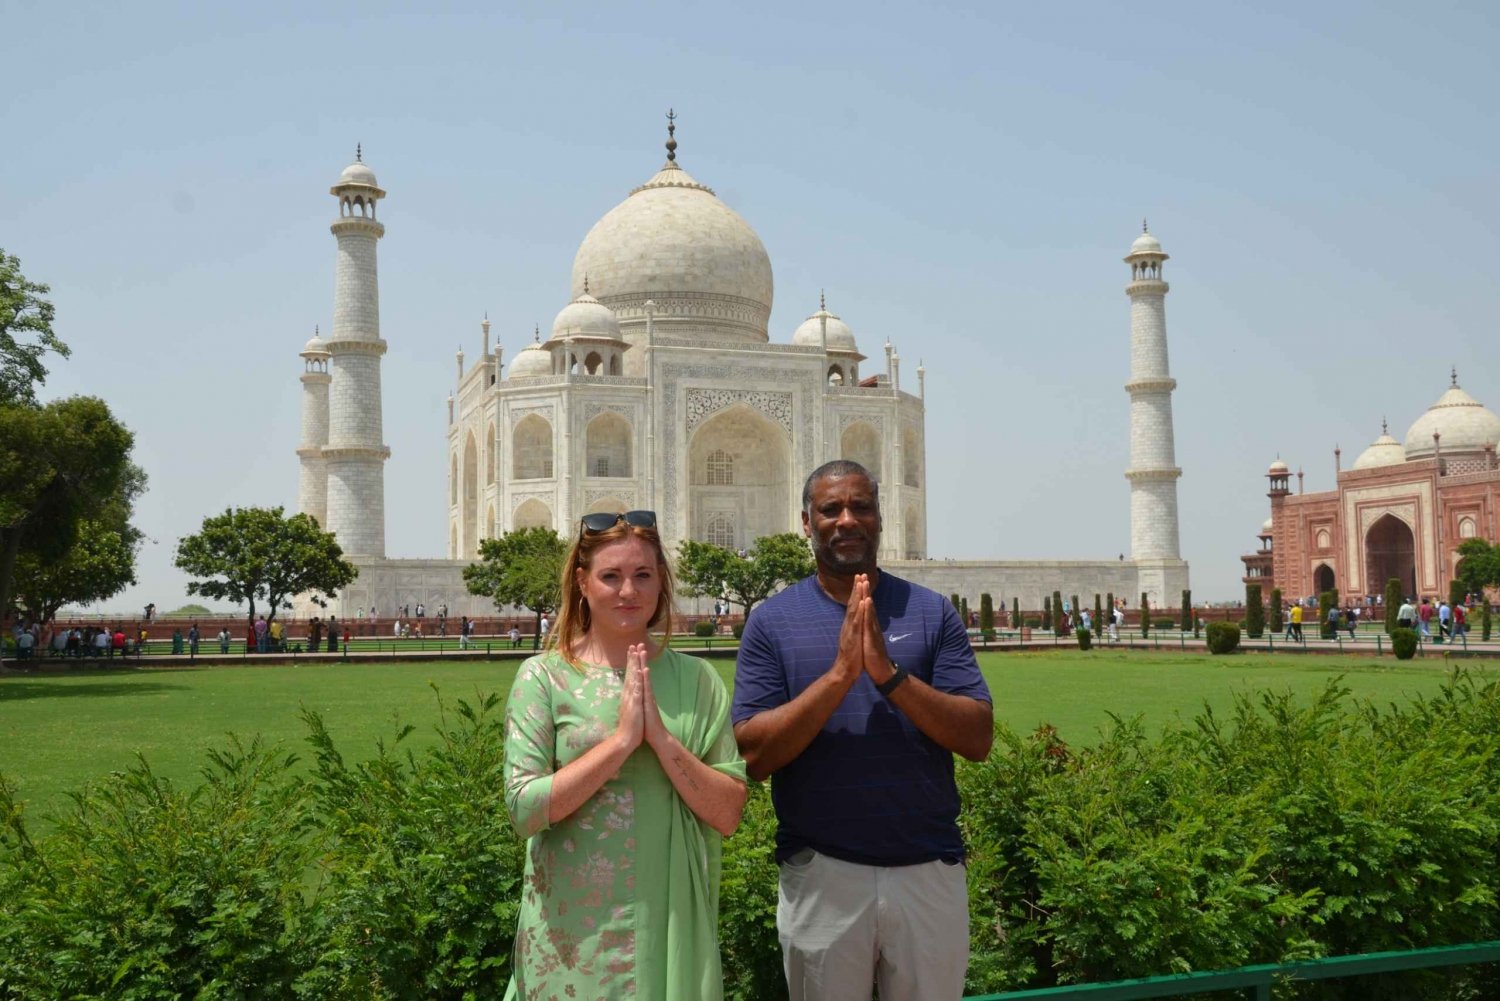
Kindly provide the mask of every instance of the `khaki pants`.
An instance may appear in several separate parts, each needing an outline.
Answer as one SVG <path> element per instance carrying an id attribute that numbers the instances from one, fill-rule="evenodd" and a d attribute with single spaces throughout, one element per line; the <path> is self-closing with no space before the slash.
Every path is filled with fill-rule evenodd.
<path id="1" fill-rule="evenodd" d="M 964 866 L 938 861 L 904 867 L 877 867 L 845 862 L 806 849 L 780 866 L 777 924 L 791 1001 L 870 1001 L 872 986 L 878 986 L 880 1001 L 956 1001 L 962 997 L 969 950 L 966 874 Z"/>

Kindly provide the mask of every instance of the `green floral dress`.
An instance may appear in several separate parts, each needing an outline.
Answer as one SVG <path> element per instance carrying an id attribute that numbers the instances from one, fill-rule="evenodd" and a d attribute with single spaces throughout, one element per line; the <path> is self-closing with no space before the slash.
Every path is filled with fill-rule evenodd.
<path id="1" fill-rule="evenodd" d="M 721 836 L 692 813 L 675 791 L 652 750 L 644 744 L 576 813 L 549 827 L 547 817 L 553 774 L 615 731 L 623 682 L 610 667 L 571 667 L 554 651 L 526 660 L 518 674 L 507 705 L 505 795 L 512 823 L 528 843 L 512 979 L 505 998 L 533 1001 L 586 1001 L 629 998 L 716 1001 L 723 996 L 717 929 Z M 652 689 L 665 726 L 692 753 L 716 769 L 746 781 L 729 718 L 730 698 L 717 673 L 704 661 L 667 650 L 650 662 Z"/>

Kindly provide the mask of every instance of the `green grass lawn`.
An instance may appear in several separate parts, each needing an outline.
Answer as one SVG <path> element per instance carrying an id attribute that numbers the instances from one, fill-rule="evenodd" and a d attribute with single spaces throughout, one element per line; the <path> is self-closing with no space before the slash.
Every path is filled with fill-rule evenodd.
<path id="1" fill-rule="evenodd" d="M 518 662 L 443 662 L 365 663 L 122 671 L 0 677 L 0 769 L 17 785 L 33 819 L 66 805 L 66 793 L 144 756 L 158 773 L 184 783 L 195 782 L 205 747 L 223 743 L 228 732 L 261 736 L 300 751 L 305 731 L 297 713 L 302 706 L 322 712 L 346 758 L 368 757 L 377 739 L 394 734 L 397 719 L 418 725 L 413 741 L 429 740 L 438 711 L 433 684 L 449 699 L 509 690 Z M 1236 693 L 1270 689 L 1310 697 L 1336 676 L 1357 696 L 1383 703 L 1434 691 L 1446 675 L 1439 658 L 1400 664 L 1392 659 L 1282 655 L 1230 657 L 1098 650 L 1088 653 L 1065 649 L 1023 654 L 983 653 L 979 658 L 994 695 L 998 719 L 1023 732 L 1049 722 L 1071 743 L 1091 743 L 1111 712 L 1124 716 L 1142 715 L 1153 729 L 1179 715 L 1188 719 L 1207 702 L 1220 711 L 1230 706 Z M 727 683 L 733 684 L 733 661 L 715 660 Z M 1495 673 L 1484 661 L 1475 670 Z"/>

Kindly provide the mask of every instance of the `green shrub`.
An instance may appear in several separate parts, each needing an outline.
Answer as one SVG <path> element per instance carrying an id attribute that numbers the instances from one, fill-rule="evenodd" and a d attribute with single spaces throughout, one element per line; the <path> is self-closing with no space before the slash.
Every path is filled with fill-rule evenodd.
<path id="1" fill-rule="evenodd" d="M 735 639 L 741 639 L 745 625 L 743 620 L 732 625 L 732 633 Z"/>
<path id="2" fill-rule="evenodd" d="M 1054 590 L 1051 601 L 1051 605 L 1053 616 L 1053 625 L 1056 635 L 1060 637 L 1064 635 L 1064 628 L 1065 630 L 1063 607 L 1060 591 Z"/>
<path id="3" fill-rule="evenodd" d="M 1330 610 L 1338 605 L 1338 594 L 1336 590 L 1323 591 L 1319 596 L 1318 607 L 1318 620 L 1319 635 L 1324 639 L 1332 639 L 1335 631 L 1328 621 Z"/>
<path id="4" fill-rule="evenodd" d="M 1143 639 L 1149 635 L 1150 621 L 1150 607 L 1148 597 L 1146 592 L 1142 592 L 1140 598 L 1140 629 Z"/>
<path id="5" fill-rule="evenodd" d="M 1209 652 L 1216 655 L 1230 653 L 1236 650 L 1239 646 L 1241 635 L 1240 627 L 1233 623 L 1222 621 L 1208 623 L 1206 631 L 1206 642 Z"/>
<path id="6" fill-rule="evenodd" d="M 990 594 L 986 592 L 981 594 L 979 624 L 982 633 L 988 632 L 992 636 L 994 629 L 994 607 L 993 600 Z"/>
<path id="7" fill-rule="evenodd" d="M 1490 603 L 1487 597 L 1481 594 L 1479 607 L 1480 613 L 1481 639 L 1486 642 L 1490 641 L 1492 628 L 1491 617 L 1491 608 Z"/>
<path id="8" fill-rule="evenodd" d="M 726 1001 L 756 1001 L 786 995 L 781 951 L 775 925 L 777 902 L 775 847 L 776 824 L 767 783 L 751 782 L 741 825 L 734 835 L 723 842 L 719 912 L 718 916 Z"/>
<path id="9" fill-rule="evenodd" d="M 1152 621 L 1153 628 L 1160 629 L 1170 629 L 1176 627 L 1176 622 L 1168 617 L 1158 617 Z"/>
<path id="10" fill-rule="evenodd" d="M 1390 635 L 1397 627 L 1399 608 L 1405 601 L 1404 589 L 1401 582 L 1398 578 L 1390 578 L 1386 584 L 1384 595 L 1385 631 Z"/>
<path id="11" fill-rule="evenodd" d="M 1042 624 L 1042 620 L 1034 617 L 1029 617 L 1024 620 L 1025 627 L 1032 629 L 1045 628 Z"/>
<path id="12" fill-rule="evenodd" d="M 714 624 L 707 620 L 696 621 L 693 627 L 693 632 L 696 637 L 709 637 L 713 635 L 715 631 Z"/>
<path id="13" fill-rule="evenodd" d="M 1284 602 L 1282 593 L 1280 589 L 1273 589 L 1271 593 L 1269 620 L 1270 631 L 1274 634 L 1281 634 L 1285 627 L 1283 608 Z"/>
<path id="14" fill-rule="evenodd" d="M 1396 627 L 1390 634 L 1392 648 L 1397 660 L 1409 660 L 1414 658 L 1418 645 L 1418 635 L 1415 629 L 1402 627 Z"/>
<path id="15" fill-rule="evenodd" d="M 1020 613 L 1018 597 L 1013 597 L 1012 602 L 1011 617 L 1010 621 L 1013 628 L 1018 627 L 1022 621 Z"/>
<path id="16" fill-rule="evenodd" d="M 1042 617 L 1041 618 L 1041 628 L 1048 630 L 1052 629 L 1054 615 L 1052 601 L 1050 597 L 1044 597 Z"/>
<path id="17" fill-rule="evenodd" d="M 1448 594 L 1448 602 L 1451 607 L 1455 607 L 1462 602 L 1467 592 L 1467 589 L 1461 580 L 1451 579 Z"/>
<path id="18" fill-rule="evenodd" d="M 1180 618 L 1181 630 L 1185 633 L 1189 628 L 1193 629 L 1196 638 L 1199 630 L 1196 625 L 1192 607 L 1190 589 L 1183 589 L 1181 596 L 1182 601 Z"/>
<path id="19" fill-rule="evenodd" d="M 1100 593 L 1095 593 L 1094 598 L 1093 621 L 1093 627 L 1095 638 L 1102 638 L 1105 625 L 1103 611 L 1102 599 Z"/>
<path id="20" fill-rule="evenodd" d="M 1080 627 L 1075 630 L 1075 636 L 1080 650 L 1087 651 L 1091 649 L 1093 637 L 1091 630 Z"/>
<path id="21" fill-rule="evenodd" d="M 1260 584 L 1246 584 L 1246 617 L 1245 621 L 1246 635 L 1251 639 L 1260 639 L 1264 633 L 1265 617 L 1265 610 L 1262 601 L 1262 589 Z"/>

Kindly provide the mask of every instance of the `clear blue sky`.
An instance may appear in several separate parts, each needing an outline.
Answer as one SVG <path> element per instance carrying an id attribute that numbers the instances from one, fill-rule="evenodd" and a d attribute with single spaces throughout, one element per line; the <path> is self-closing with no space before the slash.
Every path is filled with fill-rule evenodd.
<path id="1" fill-rule="evenodd" d="M 186 601 L 170 556 L 178 538 L 227 505 L 296 504 L 300 345 L 332 315 L 335 202 L 326 192 L 359 143 L 388 193 L 380 251 L 390 556 L 444 554 L 445 408 L 459 345 L 474 359 L 485 310 L 509 358 L 566 303 L 572 256 L 590 225 L 660 165 L 665 108 L 679 112 L 680 161 L 758 229 L 775 267 L 772 340 L 786 341 L 824 289 L 874 363 L 890 337 L 912 389 L 919 358 L 928 368 L 929 537 L 932 555 L 968 558 L 1111 558 L 1129 548 L 1127 459 L 1128 269 L 1121 261 L 1145 216 L 1165 248 L 1184 552 L 1200 599 L 1240 597 L 1240 560 L 1268 512 L 1263 471 L 1276 454 L 1307 470 L 1308 490 L 1332 487 L 1335 443 L 1349 464 L 1388 418 L 1397 437 L 1447 388 L 1450 364 L 1477 399 L 1500 410 L 1495 352 L 1500 263 L 1500 9 L 1491 4 L 555 4 L 140 4 L 7 3 L 1 24 L 5 151 L 0 157 L 0 244 L 51 290 L 73 359 L 55 364 L 45 394 L 101 394 L 134 431 L 151 490 L 140 504 L 142 582 L 110 607 Z"/>

